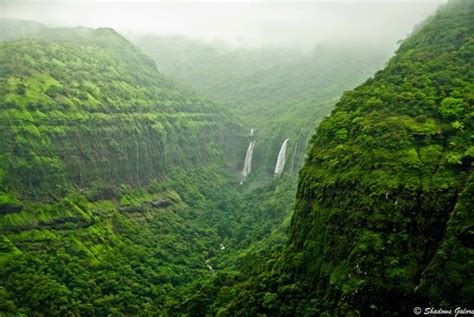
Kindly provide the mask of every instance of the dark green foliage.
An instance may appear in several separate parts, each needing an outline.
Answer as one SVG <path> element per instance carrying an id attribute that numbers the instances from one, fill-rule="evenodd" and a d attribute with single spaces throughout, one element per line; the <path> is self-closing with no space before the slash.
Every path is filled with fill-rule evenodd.
<path id="1" fill-rule="evenodd" d="M 192 173 L 172 170 L 169 181 L 152 182 L 147 188 L 134 189 L 122 186 L 119 201 L 106 200 L 91 202 L 81 195 L 70 195 L 54 203 L 27 203 L 21 213 L 9 214 L 0 218 L 0 229 L 2 240 L 0 250 L 0 278 L 3 289 L 3 296 L 10 304 L 0 308 L 6 311 L 62 316 L 66 313 L 94 315 L 153 313 L 165 314 L 180 307 L 183 301 L 181 294 L 191 282 L 209 279 L 210 274 L 205 261 L 220 255 L 219 243 L 225 239 L 215 228 L 228 221 L 228 213 L 237 208 L 237 197 L 229 176 L 214 168 L 201 168 Z M 220 203 L 224 196 L 228 205 L 223 207 Z M 169 204 L 157 204 L 166 200 Z M 212 190 L 213 196 L 207 196 Z"/>
<path id="2" fill-rule="evenodd" d="M 103 316 L 160 315 L 374 316 L 411 314 L 414 306 L 469 307 L 473 294 L 473 202 L 474 186 L 472 178 L 474 81 L 472 69 L 474 45 L 473 2 L 450 2 L 406 40 L 384 69 L 356 89 L 344 94 L 330 117 L 323 120 L 311 142 L 306 163 L 301 171 L 297 192 L 295 171 L 299 169 L 309 134 L 329 111 L 340 92 L 358 82 L 381 56 L 367 52 L 348 60 L 351 50 L 320 47 L 309 59 L 288 60 L 284 67 L 276 67 L 278 53 L 261 70 L 252 70 L 252 62 L 238 59 L 235 65 L 246 65 L 235 77 L 235 90 L 213 75 L 204 85 L 217 95 L 220 88 L 229 98 L 231 106 L 248 104 L 233 113 L 258 130 L 255 137 L 243 136 L 242 127 L 221 107 L 159 75 L 152 61 L 112 29 L 49 29 L 34 23 L 3 21 L 5 43 L 0 44 L 0 261 L 0 314 L 44 316 L 85 315 Z M 249 140 L 257 137 L 255 161 L 261 168 L 240 187 L 236 176 Z M 290 137 L 287 165 L 283 177 L 269 181 L 277 154 L 283 139 Z M 295 213 L 291 220 L 288 245 L 286 235 L 295 193 Z M 226 79 L 236 66 L 222 64 Z M 201 48 L 198 56 L 215 56 Z"/>
<path id="3" fill-rule="evenodd" d="M 474 254 L 470 244 L 474 222 L 472 211 L 472 147 L 474 92 L 472 65 L 474 61 L 474 25 L 472 21 L 474 6 L 472 2 L 451 2 L 404 42 L 385 68 L 364 84 L 343 96 L 330 117 L 322 122 L 311 142 L 311 151 L 300 176 L 296 207 L 290 230 L 290 242 L 286 258 L 291 281 L 304 283 L 311 293 L 310 298 L 319 299 L 318 307 L 324 311 L 337 311 L 342 314 L 404 315 L 410 313 L 415 305 L 451 307 L 468 306 L 472 301 L 473 262 Z"/>
<path id="4" fill-rule="evenodd" d="M 224 316 L 240 315 L 307 316 L 410 316 L 415 306 L 448 308 L 467 307 L 472 304 L 474 272 L 473 233 L 474 223 L 472 194 L 474 80 L 472 69 L 474 46 L 473 2 L 451 1 L 404 42 L 385 68 L 355 90 L 345 93 L 330 117 L 323 121 L 311 141 L 309 155 L 300 175 L 295 211 L 291 221 L 288 246 L 270 253 L 251 254 L 242 267 L 242 274 L 234 276 L 232 287 L 213 285 L 221 289 L 215 295 L 215 311 Z"/>

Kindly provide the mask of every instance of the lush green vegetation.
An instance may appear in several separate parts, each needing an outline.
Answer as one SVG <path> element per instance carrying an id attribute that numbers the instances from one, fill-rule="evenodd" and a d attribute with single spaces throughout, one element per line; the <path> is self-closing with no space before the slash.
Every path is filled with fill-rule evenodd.
<path id="1" fill-rule="evenodd" d="M 66 28 L 54 29 L 35 27 L 34 32 L 28 33 L 35 24 L 18 21 L 2 21 L 2 34 L 11 40 L 0 44 L 0 111 L 2 152 L 0 156 L 0 310 L 4 313 L 58 315 L 72 314 L 105 315 L 116 313 L 135 314 L 140 312 L 165 313 L 180 305 L 180 290 L 192 281 L 208 278 L 210 273 L 205 261 L 218 255 L 219 245 L 233 232 L 224 225 L 231 217 L 229 213 L 239 210 L 236 171 L 246 144 L 238 122 L 217 105 L 189 90 L 178 88 L 175 83 L 159 74 L 153 61 L 111 29 Z"/>
<path id="2" fill-rule="evenodd" d="M 222 315 L 314 316 L 321 315 L 411 315 L 414 306 L 469 307 L 473 294 L 473 184 L 474 50 L 474 3 L 452 1 L 416 29 L 384 68 L 354 90 L 344 93 L 330 117 L 326 118 L 340 94 L 369 76 L 384 61 L 384 50 L 358 44 L 319 46 L 308 56 L 290 52 L 231 50 L 178 39 L 147 38 L 135 40 L 157 60 L 158 70 L 154 61 L 112 29 L 66 28 L 51 29 L 32 22 L 1 20 L 0 72 L 0 314 L 16 316 L 113 315 Z M 257 139 L 253 172 L 241 186 L 238 177 L 248 141 Z M 270 179 L 281 142 L 290 137 L 285 175 Z M 311 141 L 306 161 L 298 176 L 309 137 L 317 124 L 321 123 Z M 194 86 L 225 105 L 220 106 L 183 85 Z M 185 84 L 177 84 L 158 71 L 168 72 Z M 249 128 L 257 128 L 256 135 L 249 136 Z"/>
<path id="3" fill-rule="evenodd" d="M 221 251 L 219 246 L 230 233 L 222 229 L 229 212 L 236 209 L 238 198 L 229 177 L 223 178 L 222 173 L 214 168 L 201 168 L 192 173 L 177 171 L 172 173 L 172 180 L 152 182 L 146 189 L 121 186 L 117 200 L 101 200 L 92 202 L 82 195 L 71 194 L 53 203 L 26 202 L 21 212 L 4 215 L 0 220 L 2 236 L 1 248 L 2 312 L 54 315 L 78 314 L 95 315 L 153 313 L 165 314 L 180 307 L 183 301 L 180 291 L 193 281 L 206 279 L 211 275 L 206 264 L 207 259 L 214 261 Z"/>
<path id="4" fill-rule="evenodd" d="M 230 292 L 224 288 L 216 295 L 218 307 L 230 314 L 247 312 L 274 315 L 395 315 L 404 316 L 412 314 L 413 307 L 468 307 L 472 303 L 474 275 L 472 177 L 473 152 L 474 76 L 472 65 L 474 61 L 474 3 L 452 1 L 424 23 L 404 42 L 385 68 L 355 90 L 345 93 L 330 117 L 322 122 L 311 142 L 309 156 L 300 174 L 295 211 L 291 221 L 289 243 L 282 251 L 261 257 L 254 257 L 250 263 L 255 266 L 245 271 L 252 277 L 238 279 Z"/>
<path id="5" fill-rule="evenodd" d="M 239 139 L 240 127 L 216 105 L 191 92 L 178 89 L 175 84 L 157 73 L 154 62 L 111 29 L 52 29 L 37 39 L 23 39 L 3 43 L 0 49 L 1 77 L 1 113 L 3 148 L 0 169 L 4 188 L 30 194 L 48 194 L 66 190 L 65 185 L 75 184 L 86 190 L 96 186 L 98 190 L 109 191 L 119 182 L 146 184 L 148 180 L 165 175 L 169 168 L 177 166 L 184 167 L 224 159 L 234 168 L 238 164 L 237 158 L 245 148 L 243 137 Z"/>
<path id="6" fill-rule="evenodd" d="M 278 152 L 283 140 L 290 138 L 289 144 L 290 154 L 287 172 L 296 173 L 303 164 L 307 143 L 320 121 L 329 114 L 342 92 L 361 83 L 383 65 L 388 58 L 393 44 L 379 43 L 375 45 L 363 42 L 343 43 L 332 42 L 320 44 L 308 53 L 271 48 L 253 49 L 239 49 L 226 47 L 218 43 L 207 43 L 180 37 L 149 36 L 135 37 L 134 42 L 154 58 L 160 71 L 194 87 L 224 105 L 233 113 L 247 123 L 249 129 L 255 127 L 257 134 L 257 143 L 255 148 L 254 169 L 261 177 L 272 176 Z"/>
<path id="7" fill-rule="evenodd" d="M 184 89 L 157 72 L 153 61 L 111 29 L 65 28 L 51 29 L 32 22 L 1 20 L 4 43 L 0 43 L 1 87 L 1 142 L 4 147 L 0 158 L 0 314 L 53 315 L 79 314 L 94 315 L 151 313 L 167 315 L 176 312 L 185 312 L 195 300 L 200 285 L 211 284 L 220 275 L 234 277 L 249 251 L 265 248 L 270 242 L 277 247 L 286 241 L 285 230 L 289 224 L 296 180 L 271 183 L 250 182 L 243 187 L 238 185 L 238 174 L 247 144 L 247 136 L 238 121 L 218 105 L 188 89 Z"/>

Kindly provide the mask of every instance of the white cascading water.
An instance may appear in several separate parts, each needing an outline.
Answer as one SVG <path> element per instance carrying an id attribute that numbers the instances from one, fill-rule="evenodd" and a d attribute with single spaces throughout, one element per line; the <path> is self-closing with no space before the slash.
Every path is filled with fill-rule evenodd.
<path id="1" fill-rule="evenodd" d="M 275 168 L 275 177 L 278 177 L 283 171 L 286 160 L 286 152 L 288 144 L 289 139 L 287 138 L 283 143 L 279 152 L 276 165 Z"/>
<path id="2" fill-rule="evenodd" d="M 253 150 L 255 145 L 255 141 L 252 141 L 247 149 L 247 150 L 244 162 L 244 166 L 242 171 L 242 175 L 244 179 L 246 177 L 250 174 L 251 170 L 251 165 L 253 153 Z"/>
<path id="3" fill-rule="evenodd" d="M 254 136 L 255 129 L 253 128 L 251 128 L 250 133 L 251 136 Z"/>

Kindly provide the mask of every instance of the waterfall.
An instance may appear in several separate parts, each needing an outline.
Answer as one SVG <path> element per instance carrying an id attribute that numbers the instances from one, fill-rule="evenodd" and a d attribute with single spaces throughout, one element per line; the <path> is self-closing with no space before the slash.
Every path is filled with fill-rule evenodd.
<path id="1" fill-rule="evenodd" d="M 242 177 L 239 185 L 243 185 L 243 183 L 246 177 L 250 174 L 254 147 L 256 142 L 255 140 L 251 142 L 250 143 L 247 149 L 246 155 L 244 161 L 244 165 L 243 169 L 241 173 Z M 254 136 L 255 134 L 255 128 L 251 128 L 250 132 L 250 136 Z"/>
<path id="2" fill-rule="evenodd" d="M 286 152 L 289 139 L 287 138 L 283 143 L 279 152 L 276 165 L 275 168 L 275 177 L 279 176 L 283 171 L 286 160 Z"/>
<path id="3" fill-rule="evenodd" d="M 244 166 L 241 175 L 242 173 L 243 178 L 247 177 L 250 174 L 251 170 L 251 165 L 252 161 L 253 151 L 255 145 L 255 141 L 252 141 L 249 145 L 248 149 L 247 150 L 244 162 Z"/>

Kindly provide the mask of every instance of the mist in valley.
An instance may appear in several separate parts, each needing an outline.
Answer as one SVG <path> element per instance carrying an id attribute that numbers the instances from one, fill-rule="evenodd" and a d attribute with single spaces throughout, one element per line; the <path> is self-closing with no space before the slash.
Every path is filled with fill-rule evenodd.
<path id="1" fill-rule="evenodd" d="M 473 1 L 456 0 L 228 1 L 0 0 L 0 265 L 0 315 L 63 316 L 158 316 L 408 316 L 428 303 L 465 307 L 472 299 L 472 232 L 472 111 Z"/>

